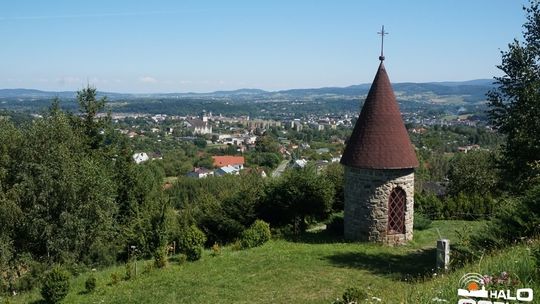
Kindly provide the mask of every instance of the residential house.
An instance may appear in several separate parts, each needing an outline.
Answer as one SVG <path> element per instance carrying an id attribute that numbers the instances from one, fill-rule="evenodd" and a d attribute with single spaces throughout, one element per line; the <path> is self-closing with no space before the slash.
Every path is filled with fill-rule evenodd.
<path id="1" fill-rule="evenodd" d="M 205 178 L 209 176 L 213 176 L 214 174 L 214 172 L 205 168 L 201 168 L 197 167 L 190 172 L 186 174 L 188 175 L 186 176 L 199 179 L 201 178 Z"/>
<path id="2" fill-rule="evenodd" d="M 461 152 L 466 153 L 472 150 L 479 150 L 480 148 L 480 146 L 476 144 L 472 145 L 462 146 L 458 147 L 458 152 Z"/>
<path id="3" fill-rule="evenodd" d="M 229 165 L 220 168 L 214 171 L 214 174 L 217 176 L 222 176 L 227 174 L 238 175 L 240 171 L 240 169 L 239 168 L 234 166 Z"/>
<path id="4" fill-rule="evenodd" d="M 216 167 L 220 168 L 224 167 L 229 166 L 233 167 L 241 171 L 244 167 L 245 162 L 245 158 L 242 156 L 212 156 L 213 160 L 213 165 Z"/>
<path id="5" fill-rule="evenodd" d="M 303 159 L 298 159 L 293 161 L 292 166 L 294 168 L 304 168 L 307 164 L 308 163 L 307 160 Z"/>
<path id="6" fill-rule="evenodd" d="M 136 153 L 132 156 L 136 164 L 140 164 L 141 163 L 149 160 L 149 156 L 144 152 L 139 152 L 141 153 Z"/>

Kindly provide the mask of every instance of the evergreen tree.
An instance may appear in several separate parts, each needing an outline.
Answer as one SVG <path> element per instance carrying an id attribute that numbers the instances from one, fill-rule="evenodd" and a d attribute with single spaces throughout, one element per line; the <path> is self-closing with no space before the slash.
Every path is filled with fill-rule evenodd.
<path id="1" fill-rule="evenodd" d="M 508 51 L 502 51 L 502 63 L 497 67 L 505 74 L 500 77 L 495 77 L 497 87 L 488 93 L 489 107 L 490 105 L 489 116 L 493 125 L 503 134 L 507 136 L 506 142 L 503 148 L 503 159 L 501 163 L 506 182 L 515 190 L 525 189 L 531 180 L 538 177 L 540 172 L 540 37 L 540 15 L 539 2 L 535 0 L 530 2 L 530 7 L 524 7 L 527 19 L 524 25 L 523 41 L 515 40 L 508 45 Z"/>
<path id="2" fill-rule="evenodd" d="M 97 99 L 97 89 L 88 85 L 87 87 L 77 92 L 77 99 L 82 115 L 83 121 L 82 121 L 84 132 L 89 141 L 89 144 L 92 149 L 97 149 L 101 142 L 100 130 L 101 132 L 104 127 L 103 121 L 98 120 L 97 115 L 104 110 L 106 98 Z"/>

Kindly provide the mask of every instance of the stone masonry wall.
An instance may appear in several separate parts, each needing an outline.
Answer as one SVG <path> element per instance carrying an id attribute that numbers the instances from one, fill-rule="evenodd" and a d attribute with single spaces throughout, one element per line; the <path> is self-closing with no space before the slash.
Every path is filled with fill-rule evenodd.
<path id="1" fill-rule="evenodd" d="M 345 198 L 344 223 L 344 234 L 346 239 L 358 241 L 365 241 L 380 242 L 392 245 L 403 244 L 412 239 L 413 235 L 414 197 L 414 169 L 362 169 L 349 167 L 345 166 L 344 186 Z M 400 187 L 405 191 L 406 195 L 405 218 L 405 234 L 387 234 L 388 216 L 388 199 L 391 192 L 395 187 Z"/>

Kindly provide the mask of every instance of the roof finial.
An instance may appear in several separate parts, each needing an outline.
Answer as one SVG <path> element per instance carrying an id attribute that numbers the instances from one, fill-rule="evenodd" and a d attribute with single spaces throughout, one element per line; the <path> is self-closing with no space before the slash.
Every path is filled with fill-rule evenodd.
<path id="1" fill-rule="evenodd" d="M 380 32 L 377 33 L 380 35 L 381 35 L 381 55 L 379 56 L 379 60 L 384 61 L 385 57 L 384 56 L 384 36 L 389 33 L 387 32 L 385 32 L 384 29 L 384 25 L 382 25 L 382 28 Z"/>

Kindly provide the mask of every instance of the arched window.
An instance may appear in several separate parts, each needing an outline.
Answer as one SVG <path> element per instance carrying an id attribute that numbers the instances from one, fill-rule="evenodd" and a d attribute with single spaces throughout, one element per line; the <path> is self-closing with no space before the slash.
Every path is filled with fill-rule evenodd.
<path id="1" fill-rule="evenodd" d="M 388 234 L 401 234 L 405 233 L 405 213 L 406 199 L 406 195 L 405 191 L 401 188 L 397 187 L 398 188 L 394 188 L 390 194 L 388 204 Z"/>

